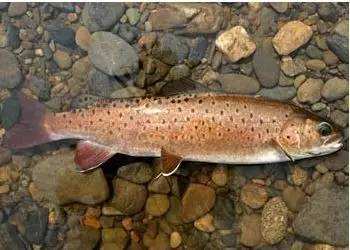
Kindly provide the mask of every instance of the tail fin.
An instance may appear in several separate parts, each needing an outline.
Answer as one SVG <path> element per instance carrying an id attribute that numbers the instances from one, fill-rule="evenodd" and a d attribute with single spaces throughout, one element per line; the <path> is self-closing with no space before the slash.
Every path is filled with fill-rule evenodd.
<path id="1" fill-rule="evenodd" d="M 21 109 L 21 113 L 19 121 L 10 128 L 5 134 L 2 143 L 6 147 L 12 149 L 20 149 L 27 148 L 52 141 L 50 138 L 49 134 L 43 124 L 44 117 L 46 112 L 45 106 L 41 103 L 35 100 L 28 97 L 21 93 L 17 94 Z"/>

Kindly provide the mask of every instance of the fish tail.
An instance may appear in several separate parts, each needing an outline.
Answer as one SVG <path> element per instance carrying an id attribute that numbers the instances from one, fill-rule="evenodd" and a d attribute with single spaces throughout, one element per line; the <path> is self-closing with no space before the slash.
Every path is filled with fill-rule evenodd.
<path id="1" fill-rule="evenodd" d="M 20 104 L 21 110 L 19 121 L 10 128 L 5 134 L 2 141 L 2 145 L 10 149 L 22 149 L 49 142 L 54 140 L 50 137 L 50 133 L 44 125 L 44 117 L 48 112 L 43 104 L 33 99 L 28 97 L 22 93 L 18 93 L 17 96 Z"/>

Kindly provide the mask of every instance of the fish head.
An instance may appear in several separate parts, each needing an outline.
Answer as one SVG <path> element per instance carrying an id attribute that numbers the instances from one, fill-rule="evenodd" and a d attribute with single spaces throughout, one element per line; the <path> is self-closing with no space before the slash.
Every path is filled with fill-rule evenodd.
<path id="1" fill-rule="evenodd" d="M 308 115 L 302 114 L 304 115 L 296 115 L 292 117 L 285 123 L 281 132 L 277 139 L 279 143 L 284 150 L 293 159 L 300 159 L 330 154 L 342 148 L 343 144 L 343 136 L 340 128 L 331 122 L 313 114 Z"/>

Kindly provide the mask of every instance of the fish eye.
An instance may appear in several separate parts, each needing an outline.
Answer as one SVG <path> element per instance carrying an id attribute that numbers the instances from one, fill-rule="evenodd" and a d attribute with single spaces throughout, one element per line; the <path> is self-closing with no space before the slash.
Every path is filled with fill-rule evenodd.
<path id="1" fill-rule="evenodd" d="M 331 134 L 333 130 L 332 126 L 329 123 L 325 122 L 321 122 L 318 126 L 318 131 L 321 136 L 327 136 Z"/>

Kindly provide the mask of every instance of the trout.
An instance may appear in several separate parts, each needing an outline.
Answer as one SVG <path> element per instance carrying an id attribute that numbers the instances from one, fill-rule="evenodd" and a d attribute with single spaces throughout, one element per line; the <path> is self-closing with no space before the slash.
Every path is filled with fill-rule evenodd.
<path id="1" fill-rule="evenodd" d="M 259 97 L 241 96 L 224 93 L 195 93 L 161 97 L 148 97 L 112 100 L 100 102 L 87 108 L 79 109 L 68 112 L 53 113 L 46 110 L 44 105 L 22 94 L 18 96 L 22 110 L 20 121 L 7 131 L 3 139 L 3 144 L 12 149 L 22 149 L 49 142 L 65 139 L 79 139 L 76 150 L 75 161 L 79 170 L 83 172 L 96 168 L 117 153 L 127 154 L 132 156 L 161 157 L 162 161 L 162 174 L 167 176 L 175 172 L 182 161 L 195 161 L 231 164 L 255 164 L 291 161 L 333 153 L 342 147 L 342 136 L 340 128 L 330 122 L 293 104 L 270 100 Z"/>

